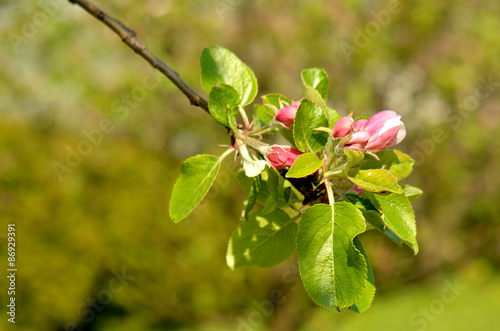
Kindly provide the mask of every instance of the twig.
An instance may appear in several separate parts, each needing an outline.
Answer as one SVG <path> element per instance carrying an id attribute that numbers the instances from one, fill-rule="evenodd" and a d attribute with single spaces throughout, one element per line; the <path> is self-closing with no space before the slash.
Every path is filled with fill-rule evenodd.
<path id="1" fill-rule="evenodd" d="M 111 17 L 89 1 L 85 0 L 68 0 L 70 3 L 77 4 L 87 11 L 90 14 L 101 21 L 111 29 L 131 48 L 150 63 L 155 68 L 164 74 L 168 78 L 185 94 L 192 104 L 201 108 L 208 113 L 208 105 L 206 100 L 199 95 L 186 84 L 175 71 L 153 54 L 136 36 L 135 32 L 124 25 L 119 21 Z"/>

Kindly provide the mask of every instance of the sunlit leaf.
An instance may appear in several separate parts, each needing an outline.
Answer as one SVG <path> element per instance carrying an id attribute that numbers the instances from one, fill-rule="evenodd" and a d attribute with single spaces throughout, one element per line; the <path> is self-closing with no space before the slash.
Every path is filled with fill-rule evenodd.
<path id="1" fill-rule="evenodd" d="M 367 277 L 367 265 L 364 257 L 353 245 L 354 237 L 365 230 L 365 221 L 360 211 L 351 204 L 346 202 L 334 203 L 334 209 L 333 216 L 331 206 L 323 204 L 318 204 L 307 209 L 301 219 L 297 236 L 297 252 L 301 277 L 304 285 L 309 295 L 315 303 L 330 311 L 338 310 L 353 305 L 360 297 L 363 291 Z"/>

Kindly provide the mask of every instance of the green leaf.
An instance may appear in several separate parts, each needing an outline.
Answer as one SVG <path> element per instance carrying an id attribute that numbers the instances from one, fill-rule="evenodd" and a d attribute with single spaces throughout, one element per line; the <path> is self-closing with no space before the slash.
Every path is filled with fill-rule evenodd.
<path id="1" fill-rule="evenodd" d="M 313 130 L 316 128 L 322 127 L 327 125 L 327 120 L 321 109 L 312 102 L 306 99 L 303 99 L 298 107 L 293 127 L 293 137 L 297 148 L 302 151 L 313 152 L 313 153 L 318 152 L 323 149 L 328 140 L 329 135 L 325 132 Z"/>
<path id="2" fill-rule="evenodd" d="M 258 119 L 261 125 L 262 126 L 268 124 L 275 116 L 277 111 L 283 107 L 292 103 L 292 101 L 284 96 L 279 94 L 267 94 L 262 97 L 264 105 L 254 105 L 254 119 Z"/>
<path id="3" fill-rule="evenodd" d="M 240 102 L 240 97 L 238 93 L 232 86 L 226 84 L 220 83 L 216 83 L 213 87 L 209 94 L 208 105 L 209 111 L 212 117 L 219 123 L 224 126 L 228 126 L 228 114 L 231 113 L 233 118 L 236 118 L 238 112 L 237 108 Z"/>
<path id="4" fill-rule="evenodd" d="M 329 79 L 325 69 L 311 68 L 310 69 L 306 69 L 301 72 L 301 77 L 303 86 L 308 86 L 313 88 L 318 91 L 322 98 L 322 99 L 326 101 L 328 97 L 329 83 Z"/>
<path id="5" fill-rule="evenodd" d="M 300 178 L 305 177 L 317 171 L 324 164 L 324 160 L 320 159 L 316 154 L 312 153 L 306 153 L 299 156 L 295 161 L 286 175 L 286 178 Z"/>
<path id="6" fill-rule="evenodd" d="M 403 240 L 397 236 L 391 231 L 387 229 L 384 221 L 379 211 L 375 210 L 362 210 L 363 215 L 365 218 L 366 222 L 370 224 L 376 228 L 377 230 L 381 232 L 386 236 L 392 241 L 398 245 L 400 246 L 403 244 Z"/>
<path id="7" fill-rule="evenodd" d="M 314 103 L 321 108 L 328 120 L 328 127 L 333 129 L 334 124 L 339 120 L 341 116 L 334 110 L 328 107 L 325 101 L 317 90 L 309 86 L 303 86 L 304 93 L 304 97 Z"/>
<path id="8" fill-rule="evenodd" d="M 248 215 L 254 206 L 257 201 L 257 180 L 254 178 L 250 178 L 245 175 L 244 171 L 240 171 L 237 175 L 237 179 L 244 191 L 244 197 L 241 215 L 241 219 L 248 220 Z"/>
<path id="9" fill-rule="evenodd" d="M 234 133 L 235 132 L 237 132 L 237 127 L 236 116 L 237 114 L 231 111 L 227 113 L 227 117 L 228 121 L 227 121 L 229 129 Z"/>
<path id="10" fill-rule="evenodd" d="M 401 193 L 403 192 L 402 188 L 398 185 L 398 179 L 387 170 L 383 169 L 376 169 L 374 170 L 357 170 L 351 174 L 348 178 L 360 188 L 367 191 L 372 192 L 387 192 Z"/>
<path id="11" fill-rule="evenodd" d="M 356 208 L 360 209 L 362 212 L 366 210 L 376 210 L 376 209 L 373 205 L 369 199 L 365 199 L 359 196 L 358 194 L 349 193 L 344 195 L 345 200 L 351 203 L 356 206 Z"/>
<path id="12" fill-rule="evenodd" d="M 202 86 L 206 93 L 210 93 L 213 85 L 219 83 L 224 83 L 232 86 L 238 92 L 241 97 L 241 105 L 246 105 L 251 103 L 257 94 L 257 82 L 254 74 L 250 68 L 245 64 L 233 53 L 223 47 L 213 46 L 203 50 L 200 58 L 201 76 L 201 80 Z"/>
<path id="13" fill-rule="evenodd" d="M 287 105 L 289 105 L 293 102 L 291 100 L 284 96 L 283 95 L 274 93 L 275 94 L 267 94 L 262 97 L 263 101 L 264 104 L 273 106 L 278 110 Z"/>
<path id="14" fill-rule="evenodd" d="M 420 189 L 416 187 L 408 185 L 403 185 L 404 194 L 408 199 L 411 202 L 415 200 L 420 197 L 423 193 L 424 192 Z"/>
<path id="15" fill-rule="evenodd" d="M 367 194 L 367 195 L 375 206 L 382 214 L 382 218 L 386 227 L 407 245 L 417 254 L 419 249 L 416 239 L 416 222 L 414 213 L 408 198 L 403 194 L 397 194 L 392 193 L 388 194 Z"/>
<path id="16" fill-rule="evenodd" d="M 294 242 L 297 231 L 297 224 L 283 210 L 277 209 L 271 213 L 266 215 L 260 210 L 250 214 L 248 222 L 240 222 L 230 238 L 226 258 L 226 262 L 231 269 L 254 266 L 266 268 L 274 266 L 288 259 L 295 249 Z"/>
<path id="17" fill-rule="evenodd" d="M 345 171 L 348 171 L 352 166 L 356 165 L 364 159 L 364 153 L 359 151 L 354 151 L 343 149 L 345 150 L 343 150 L 348 159 L 348 161 L 345 168 Z"/>
<path id="18" fill-rule="evenodd" d="M 373 271 L 371 265 L 364 249 L 361 243 L 357 237 L 352 240 L 355 246 L 363 255 L 367 264 L 367 271 L 368 269 L 366 285 L 364 289 L 360 298 L 356 302 L 350 309 L 356 312 L 361 313 L 368 309 L 371 305 L 374 298 L 375 292 L 376 291 Z"/>
<path id="19" fill-rule="evenodd" d="M 268 175 L 266 183 L 269 195 L 265 203 L 264 202 L 264 207 L 262 211 L 263 214 L 267 214 L 275 210 L 278 204 L 280 198 L 279 187 L 279 176 L 277 172 L 274 168 L 270 167 L 267 171 L 267 175 Z"/>
<path id="20" fill-rule="evenodd" d="M 186 160 L 182 163 L 180 176 L 175 183 L 170 201 L 169 212 L 171 218 L 176 224 L 183 219 L 198 205 L 209 190 L 220 168 L 220 158 L 210 155 L 197 155 Z"/>
<path id="21" fill-rule="evenodd" d="M 281 135 L 293 146 L 297 145 L 295 143 L 292 129 L 286 128 L 279 128 L 278 130 Z"/>
<path id="22" fill-rule="evenodd" d="M 400 180 L 408 176 L 412 170 L 414 164 L 414 160 L 410 156 L 397 150 L 385 149 L 377 153 L 377 156 L 381 159 L 378 161 L 373 158 L 367 158 L 365 163 L 361 164 L 361 169 L 379 169 L 385 166 L 384 169 L 388 170 L 399 180 Z"/>
<path id="23" fill-rule="evenodd" d="M 276 190 L 278 195 L 276 208 L 285 208 L 291 205 L 289 202 L 302 202 L 303 198 L 299 197 L 300 193 L 294 189 L 289 181 L 284 179 L 274 168 L 269 168 L 268 170 L 263 172 L 257 177 L 255 177 L 255 181 L 257 188 L 257 202 L 264 205 L 264 209 L 272 211 L 271 206 L 265 207 L 275 199 Z M 288 191 L 288 196 L 285 198 L 285 191 Z M 277 177 L 278 181 L 276 185 L 276 179 L 272 177 Z M 271 169 L 275 172 L 270 175 Z M 273 199 L 269 197 L 273 195 Z"/>
<path id="24" fill-rule="evenodd" d="M 364 289 L 367 276 L 367 265 L 364 257 L 353 245 L 353 238 L 365 230 L 365 221 L 360 211 L 351 204 L 346 202 L 334 203 L 334 217 L 332 217 L 332 209 L 330 205 L 318 204 L 309 208 L 304 213 L 300 222 L 296 241 L 300 272 L 303 283 L 309 295 L 315 303 L 330 311 L 353 305 L 360 297 Z"/>
<path id="25" fill-rule="evenodd" d="M 275 115 L 275 111 L 271 108 L 264 105 L 254 104 L 253 107 L 253 117 L 254 119 L 258 119 L 261 125 L 260 124 L 261 127 L 268 124 L 274 117 Z"/>

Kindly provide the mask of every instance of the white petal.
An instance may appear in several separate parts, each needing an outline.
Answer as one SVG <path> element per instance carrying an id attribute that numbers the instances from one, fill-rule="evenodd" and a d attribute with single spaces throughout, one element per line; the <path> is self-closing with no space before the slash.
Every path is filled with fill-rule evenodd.
<path id="1" fill-rule="evenodd" d="M 257 176 L 264 171 L 264 170 L 268 164 L 265 160 L 258 160 L 254 161 L 254 160 L 249 161 L 247 160 L 242 160 L 242 164 L 245 171 L 245 175 L 248 177 L 253 177 Z"/>
<path id="2" fill-rule="evenodd" d="M 242 158 L 242 164 L 245 171 L 245 175 L 248 177 L 253 177 L 257 176 L 265 169 L 268 164 L 267 161 L 263 160 L 256 160 L 252 158 L 247 148 L 244 144 L 239 147 L 239 151 Z"/>
<path id="3" fill-rule="evenodd" d="M 401 120 L 400 125 L 400 127 L 395 140 L 389 147 L 395 146 L 396 145 L 402 141 L 405 138 L 406 134 L 406 130 L 403 122 Z"/>

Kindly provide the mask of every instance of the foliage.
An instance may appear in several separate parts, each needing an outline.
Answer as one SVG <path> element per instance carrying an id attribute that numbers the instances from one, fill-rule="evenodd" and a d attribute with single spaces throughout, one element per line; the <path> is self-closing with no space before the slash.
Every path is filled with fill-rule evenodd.
<path id="1" fill-rule="evenodd" d="M 400 1 L 400 10 L 369 39 L 364 35 L 366 27 L 376 27 L 373 14 L 380 13 L 393 1 L 302 1 L 165 1 L 127 2 L 113 0 L 97 3 L 135 30 L 148 48 L 179 72 L 182 78 L 198 91 L 200 50 L 209 45 L 221 45 L 233 51 L 253 69 L 260 85 L 254 108 L 271 103 L 260 96 L 277 92 L 296 100 L 303 97 L 300 68 L 324 67 L 330 77 L 329 103 L 342 114 L 370 115 L 381 109 L 399 110 L 410 132 L 399 148 L 417 161 L 410 177 L 404 180 L 405 192 L 415 185 L 426 191 L 414 204 L 417 217 L 419 253 L 415 258 L 410 249 L 394 249 L 391 238 L 381 240 L 379 231 L 367 231 L 360 236 L 377 280 L 376 300 L 366 314 L 331 314 L 313 304 L 296 275 L 296 256 L 271 269 L 243 268 L 233 273 L 225 264 L 227 241 L 237 224 L 244 195 L 238 184 L 232 155 L 223 162 L 213 188 L 189 217 L 177 224 L 168 221 L 168 201 L 183 160 L 197 154 L 221 155 L 217 144 L 229 142 L 226 131 L 201 111 L 189 106 L 184 94 L 118 41 L 115 36 L 79 8 L 61 0 L 42 8 L 47 1 L 34 2 L 31 7 L 12 0 L 1 3 L 2 39 L 0 78 L 2 104 L 0 126 L 0 204 L 4 224 L 16 222 L 21 234 L 19 294 L 22 298 L 19 330 L 65 330 L 68 323 L 77 323 L 82 330 L 236 330 L 241 323 L 258 321 L 259 303 L 269 299 L 270 294 L 281 290 L 285 296 L 270 315 L 263 313 L 259 330 L 324 330 L 326 324 L 338 330 L 363 330 L 412 329 L 408 316 L 439 298 L 444 280 L 470 269 L 474 275 L 463 280 L 468 290 L 427 325 L 429 330 L 464 329 L 477 324 L 479 329 L 495 329 L 498 309 L 499 280 L 498 221 L 500 142 L 494 138 L 498 133 L 500 52 L 499 31 L 500 1 Z M 68 147 L 75 148 L 102 118 L 111 118 L 117 127 L 60 183 L 51 168 L 52 161 L 64 162 Z M 90 309 L 86 299 L 95 297 L 111 278 L 110 270 L 125 268 L 138 277 L 88 322 L 79 309 Z M 343 52 L 345 44 L 355 47 L 351 56 Z M 11 34 L 25 38 L 12 45 Z M 483 264 L 491 269 L 491 278 L 485 277 Z M 2 318 L 0 330 L 11 327 Z M 0 300 L 6 302 L 8 293 L 1 291 Z M 0 286 L 7 289 L 7 278 L 2 278 Z M 357 205 L 368 204 L 369 200 L 355 200 Z M 364 211 L 365 218 L 375 213 Z"/>
<path id="2" fill-rule="evenodd" d="M 274 94 L 263 96 L 264 103 L 255 114 L 251 124 L 243 107 L 252 102 L 257 92 L 257 84 L 254 73 L 231 52 L 221 47 L 211 47 L 203 51 L 200 59 L 202 84 L 209 97 L 208 103 L 210 114 L 220 124 L 229 128 L 233 143 L 221 157 L 202 155 L 191 157 L 183 163 L 180 176 L 174 187 L 170 203 L 170 216 L 175 223 L 181 221 L 199 204 L 213 183 L 221 162 L 229 153 L 235 151 L 240 155 L 243 170 L 239 176 L 245 192 L 241 221 L 229 241 L 226 259 L 230 269 L 251 266 L 272 267 L 286 260 L 296 250 L 303 284 L 313 301 L 327 310 L 339 311 L 343 308 L 353 308 L 357 312 L 364 311 L 370 306 L 375 291 L 373 273 L 358 235 L 366 231 L 366 226 L 376 229 L 398 243 L 405 243 L 417 254 L 415 217 L 404 187 L 399 181 L 410 173 L 414 162 L 408 155 L 381 147 L 374 149 L 379 155 L 365 149 L 355 134 L 367 136 L 364 143 L 368 147 L 372 138 L 386 146 L 395 140 L 403 125 L 395 113 L 386 111 L 382 117 L 389 116 L 389 120 L 380 121 L 377 116 L 365 121 L 367 130 L 374 127 L 369 134 L 347 117 L 337 123 L 339 115 L 326 105 L 329 81 L 325 70 L 312 68 L 301 71 L 305 97 L 298 102 L 291 103 L 289 98 Z M 294 142 L 295 146 L 283 147 L 269 145 L 261 140 L 264 134 L 278 135 L 285 132 L 284 137 Z M 238 124 L 236 117 L 238 112 L 244 124 Z M 266 198 L 259 203 L 259 196 L 265 194 Z M 409 189 L 411 196 L 415 197 L 414 191 Z"/>

